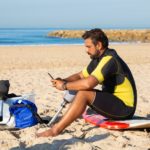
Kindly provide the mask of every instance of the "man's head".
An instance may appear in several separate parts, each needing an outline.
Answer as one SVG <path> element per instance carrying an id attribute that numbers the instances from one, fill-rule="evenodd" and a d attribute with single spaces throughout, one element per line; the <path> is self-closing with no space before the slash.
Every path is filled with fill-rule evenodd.
<path id="1" fill-rule="evenodd" d="M 85 41 L 85 45 L 87 48 L 87 52 L 90 56 L 91 58 L 95 58 L 101 55 L 101 52 L 107 48 L 108 47 L 108 43 L 109 43 L 108 39 L 105 33 L 100 29 L 91 29 L 93 30 L 86 31 L 82 36 L 82 37 Z"/>

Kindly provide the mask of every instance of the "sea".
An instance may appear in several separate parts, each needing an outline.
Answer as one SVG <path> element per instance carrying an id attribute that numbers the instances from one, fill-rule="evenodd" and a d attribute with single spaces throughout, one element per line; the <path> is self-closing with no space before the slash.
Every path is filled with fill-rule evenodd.
<path id="1" fill-rule="evenodd" d="M 50 37 L 49 38 L 48 33 L 56 30 L 62 30 L 64 29 L 48 28 L 0 28 L 0 46 L 11 46 L 34 45 L 55 45 L 72 44 L 76 44 L 78 45 L 83 44 L 83 40 L 82 39 L 64 38 L 54 37 Z"/>

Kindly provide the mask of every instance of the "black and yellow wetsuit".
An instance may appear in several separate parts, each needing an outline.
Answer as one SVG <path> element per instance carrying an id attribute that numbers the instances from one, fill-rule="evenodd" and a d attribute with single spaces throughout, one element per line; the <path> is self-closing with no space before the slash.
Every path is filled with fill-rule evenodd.
<path id="1" fill-rule="evenodd" d="M 88 66 L 83 69 L 82 73 L 85 78 L 89 76 L 90 75 L 94 76 L 99 82 L 102 86 L 102 91 L 100 91 L 96 90 L 96 95 L 91 106 L 94 109 L 98 112 L 105 116 L 109 118 L 118 119 L 122 119 L 131 118 L 133 115 L 135 111 L 137 100 L 137 95 L 135 83 L 132 75 L 130 70 L 127 65 L 117 54 L 115 50 L 107 48 L 102 55 L 98 58 L 92 59 L 92 60 Z"/>

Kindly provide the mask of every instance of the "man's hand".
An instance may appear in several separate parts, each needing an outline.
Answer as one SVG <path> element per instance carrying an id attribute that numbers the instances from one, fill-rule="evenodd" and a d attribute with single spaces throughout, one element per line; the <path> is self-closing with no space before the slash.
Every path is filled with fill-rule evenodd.
<path id="1" fill-rule="evenodd" d="M 66 83 L 62 80 L 61 80 L 57 79 L 59 80 L 53 79 L 55 80 L 51 80 L 53 87 L 54 87 L 59 90 L 65 90 L 64 87 L 64 83 Z"/>

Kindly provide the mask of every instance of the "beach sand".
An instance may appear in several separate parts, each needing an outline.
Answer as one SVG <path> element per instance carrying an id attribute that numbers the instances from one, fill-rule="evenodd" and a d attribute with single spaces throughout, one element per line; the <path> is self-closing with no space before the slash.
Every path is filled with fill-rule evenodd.
<path id="1" fill-rule="evenodd" d="M 50 77 L 46 74 L 49 72 L 55 77 L 66 77 L 71 74 L 81 71 L 90 61 L 89 57 L 86 53 L 86 49 L 81 45 L 66 45 L 62 46 L 10 46 L 0 47 L 0 80 L 8 79 L 11 85 L 9 93 L 24 94 L 32 91 L 36 92 L 35 101 L 38 107 L 39 114 L 43 117 L 52 117 L 55 113 L 62 100 L 63 92 L 55 89 L 51 86 Z M 116 131 L 99 128 L 97 128 L 92 125 L 85 123 L 83 119 L 80 118 L 75 121 L 58 136 L 53 138 L 36 138 L 35 133 L 40 129 L 40 125 L 16 131 L 0 130 L 0 150 L 18 150 L 22 149 L 43 150 L 52 150 L 71 149 L 75 150 L 82 149 L 91 150 L 102 149 L 106 150 L 126 149 L 143 150 L 150 149 L 150 132 L 139 130 Z M 132 72 L 136 82 L 138 94 L 138 103 L 136 113 L 138 115 L 150 118 L 150 96 L 149 92 L 150 88 L 150 44 L 142 44 L 118 44 L 110 45 L 111 48 L 115 48 L 120 55 L 126 62 L 129 66 Z M 64 113 L 66 109 L 62 112 Z"/>

